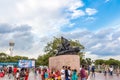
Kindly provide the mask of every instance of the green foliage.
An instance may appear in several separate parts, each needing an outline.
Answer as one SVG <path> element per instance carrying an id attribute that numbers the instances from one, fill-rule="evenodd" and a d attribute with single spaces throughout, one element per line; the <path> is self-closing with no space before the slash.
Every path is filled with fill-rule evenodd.
<path id="1" fill-rule="evenodd" d="M 95 61 L 96 66 L 97 65 L 101 65 L 105 63 L 105 60 L 99 59 Z"/>
<path id="2" fill-rule="evenodd" d="M 79 62 L 82 62 L 79 64 L 87 66 L 87 63 L 85 59 L 83 59 Z"/>
<path id="3" fill-rule="evenodd" d="M 8 55 L 5 53 L 0 53 L 0 62 L 19 62 L 17 61 L 23 59 L 21 60 L 25 59 L 23 60 L 28 60 L 28 57 L 22 56 L 16 56 L 12 57 Z"/>
<path id="4" fill-rule="evenodd" d="M 83 65 L 87 66 L 92 64 L 91 58 L 85 58 L 87 59 L 82 59 L 80 60 L 81 64 L 82 65 Z"/>
<path id="5" fill-rule="evenodd" d="M 38 57 L 37 61 L 39 65 L 48 66 L 49 58 L 50 57 L 54 55 L 52 54 L 45 54 L 43 55 Z"/>
<path id="6" fill-rule="evenodd" d="M 86 61 L 88 65 L 91 65 L 92 63 L 91 58 L 86 58 Z"/>
<path id="7" fill-rule="evenodd" d="M 120 66 L 120 61 L 113 59 L 109 59 L 108 61 L 107 59 L 105 63 L 109 65 Z"/>
<path id="8" fill-rule="evenodd" d="M 109 65 L 115 65 L 113 66 L 118 67 L 119 66 L 120 68 L 120 61 L 118 60 L 117 60 L 110 58 L 109 60 L 105 60 L 101 59 L 96 60 L 95 63 L 96 65 L 100 65 L 104 64 Z"/>

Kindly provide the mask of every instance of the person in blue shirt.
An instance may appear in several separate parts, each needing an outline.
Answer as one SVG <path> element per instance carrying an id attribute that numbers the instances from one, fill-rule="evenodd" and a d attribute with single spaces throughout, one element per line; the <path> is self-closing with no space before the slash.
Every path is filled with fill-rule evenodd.
<path id="1" fill-rule="evenodd" d="M 72 80 L 78 80 L 77 72 L 76 68 L 75 70 L 73 70 L 72 76 Z"/>
<path id="2" fill-rule="evenodd" d="M 45 80 L 47 80 L 49 76 L 47 70 L 48 69 L 45 69 L 45 73 L 44 76 Z"/>
<path id="3" fill-rule="evenodd" d="M 95 66 L 92 66 L 91 70 L 92 72 L 92 77 L 95 77 Z"/>

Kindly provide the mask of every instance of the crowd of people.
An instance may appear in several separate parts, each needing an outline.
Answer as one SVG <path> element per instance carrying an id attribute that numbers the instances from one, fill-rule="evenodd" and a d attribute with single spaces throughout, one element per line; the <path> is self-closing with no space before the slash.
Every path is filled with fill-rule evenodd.
<path id="1" fill-rule="evenodd" d="M 69 66 L 63 66 L 61 70 L 51 69 L 51 70 L 47 68 L 42 68 L 44 69 L 38 68 L 36 68 L 35 73 L 36 77 L 38 75 L 40 75 L 41 79 L 44 80 L 87 80 L 89 74 L 88 73 L 88 68 L 83 65 L 82 64 L 82 68 L 78 71 L 75 69 L 71 69 L 71 67 Z"/>
<path id="2" fill-rule="evenodd" d="M 3 78 L 7 75 L 9 79 L 13 78 L 15 80 L 28 80 L 29 73 L 29 69 L 28 68 L 24 68 L 10 67 L 4 67 L 0 69 L 0 78 Z"/>
<path id="3" fill-rule="evenodd" d="M 0 70 L 0 78 L 4 78 L 5 75 L 9 77 L 7 78 L 11 79 L 13 76 L 14 80 L 29 80 L 28 78 L 31 71 L 34 74 L 34 76 L 33 74 L 35 80 L 87 80 L 89 75 L 92 77 L 95 77 L 95 66 L 84 66 L 83 64 L 79 70 L 73 69 L 72 70 L 70 66 L 64 66 L 60 69 L 62 70 L 56 70 L 55 68 L 51 69 L 50 69 L 46 67 L 40 68 L 42 67 L 30 68 L 25 68 L 9 67 L 4 67 L 1 69 Z M 104 71 L 104 75 L 106 76 L 108 72 L 112 77 L 113 73 L 113 67 L 110 66 L 109 68 L 105 67 Z M 117 75 L 118 77 L 120 72 L 119 69 L 118 69 L 115 70 Z"/>
<path id="4" fill-rule="evenodd" d="M 29 73 L 32 72 L 34 73 L 34 78 L 38 80 L 87 80 L 89 74 L 88 73 L 88 68 L 83 65 L 82 64 L 82 69 L 81 67 L 79 71 L 75 69 L 71 69 L 71 67 L 69 66 L 64 66 L 60 69 L 62 70 L 57 70 L 54 68 L 55 69 L 50 69 L 46 67 L 42 68 L 40 67 L 28 69 L 29 68 L 25 68 L 9 67 L 4 67 L 1 69 L 0 70 L 0 78 L 4 78 L 5 75 L 7 75 L 10 80 L 13 76 L 14 78 L 14 80 L 29 80 L 28 77 L 29 77 Z"/>

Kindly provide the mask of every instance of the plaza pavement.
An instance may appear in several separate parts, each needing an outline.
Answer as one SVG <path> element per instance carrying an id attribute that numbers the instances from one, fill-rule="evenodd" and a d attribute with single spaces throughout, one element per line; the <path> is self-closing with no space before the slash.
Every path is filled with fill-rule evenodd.
<path id="1" fill-rule="evenodd" d="M 104 74 L 105 73 L 97 73 L 96 72 L 95 77 L 93 77 L 90 75 L 88 79 L 89 80 L 120 80 L 120 75 L 118 76 L 115 74 L 112 75 L 114 76 L 110 76 L 108 73 L 105 77 Z"/>

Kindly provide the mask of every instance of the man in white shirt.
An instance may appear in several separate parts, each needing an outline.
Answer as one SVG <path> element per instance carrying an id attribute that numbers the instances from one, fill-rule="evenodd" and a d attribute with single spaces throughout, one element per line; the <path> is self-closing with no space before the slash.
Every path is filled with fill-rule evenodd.
<path id="1" fill-rule="evenodd" d="M 68 72 L 69 76 L 68 79 L 71 80 L 71 73 L 72 75 L 70 65 L 68 68 Z"/>
<path id="2" fill-rule="evenodd" d="M 65 80 L 65 66 L 63 66 L 61 70 L 61 80 Z"/>
<path id="3" fill-rule="evenodd" d="M 111 65 L 109 69 L 110 70 L 110 74 L 112 77 L 113 73 L 113 67 Z"/>

